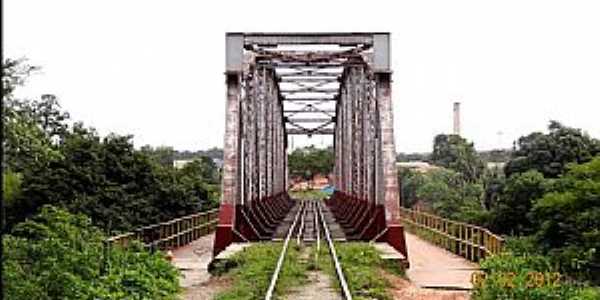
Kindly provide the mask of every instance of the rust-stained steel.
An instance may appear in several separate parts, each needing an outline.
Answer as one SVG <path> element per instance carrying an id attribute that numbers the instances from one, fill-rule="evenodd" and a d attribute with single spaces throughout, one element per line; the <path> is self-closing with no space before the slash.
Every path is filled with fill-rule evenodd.
<path id="1" fill-rule="evenodd" d="M 399 220 L 398 184 L 396 176 L 391 89 L 390 44 L 388 33 L 230 33 L 226 37 L 227 111 L 224 156 L 223 185 L 219 225 L 215 242 L 215 254 L 234 241 L 267 239 L 291 205 L 287 193 L 287 139 L 289 135 L 333 135 L 335 162 L 332 176 L 336 191 L 328 204 L 350 239 L 385 241 L 407 256 L 402 226 Z M 338 50 L 281 50 L 277 46 L 320 45 L 339 45 Z"/>

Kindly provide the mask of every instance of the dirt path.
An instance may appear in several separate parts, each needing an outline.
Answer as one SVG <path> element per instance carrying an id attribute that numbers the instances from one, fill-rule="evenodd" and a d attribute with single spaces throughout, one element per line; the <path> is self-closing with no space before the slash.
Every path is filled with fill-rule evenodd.
<path id="1" fill-rule="evenodd" d="M 212 299 L 217 292 L 225 288 L 230 284 L 226 278 L 212 277 L 208 271 L 208 265 L 212 259 L 212 251 L 214 238 L 214 234 L 210 234 L 199 239 L 186 246 L 179 248 L 173 252 L 173 258 L 172 263 L 181 271 L 182 275 L 180 282 L 183 291 L 180 298 L 187 300 L 201 300 Z"/>
<path id="2" fill-rule="evenodd" d="M 340 293 L 332 287 L 334 284 L 328 275 L 321 271 L 310 271 L 308 274 L 308 282 L 302 286 L 292 289 L 285 297 L 285 299 L 292 300 L 311 300 L 315 299 L 342 300 Z"/>
<path id="3" fill-rule="evenodd" d="M 307 282 L 300 286 L 292 288 L 285 296 L 284 299 L 289 300 L 311 300 L 315 299 L 342 300 L 339 290 L 338 292 L 334 287 L 335 284 L 330 276 L 321 270 L 310 270 L 307 274 Z M 306 264 L 309 264 L 313 257 L 315 249 L 310 247 L 303 247 L 300 257 L 300 261 Z"/>
<path id="4" fill-rule="evenodd" d="M 410 267 L 406 272 L 409 279 L 418 287 L 422 287 L 468 289 L 472 289 L 471 279 L 471 275 L 478 265 L 425 241 L 414 235 L 406 232 L 406 238 Z"/>
<path id="5" fill-rule="evenodd" d="M 467 300 L 471 298 L 468 292 L 460 291 L 449 291 L 426 289 L 418 287 L 409 281 L 401 277 L 387 273 L 387 274 L 382 275 L 387 278 L 392 287 L 390 292 L 394 300 Z"/>

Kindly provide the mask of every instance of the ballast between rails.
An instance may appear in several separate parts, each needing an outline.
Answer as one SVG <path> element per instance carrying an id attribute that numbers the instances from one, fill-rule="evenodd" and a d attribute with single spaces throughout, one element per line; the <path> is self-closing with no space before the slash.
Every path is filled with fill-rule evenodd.
<path id="1" fill-rule="evenodd" d="M 293 221 L 288 231 L 281 250 L 279 258 L 271 279 L 270 284 L 265 296 L 264 300 L 272 300 L 279 276 L 281 272 L 289 246 L 290 241 L 295 232 L 297 232 L 297 242 L 300 243 L 306 223 L 305 219 L 307 214 L 307 208 L 309 207 L 315 210 L 315 217 L 314 221 L 315 225 L 316 233 L 317 253 L 315 258 L 318 262 L 318 252 L 320 248 L 321 230 L 322 227 L 324 240 L 326 241 L 335 270 L 336 275 L 340 284 L 341 292 L 342 297 L 347 300 L 352 300 L 351 294 L 335 249 L 335 245 L 331 237 L 330 231 L 322 211 L 322 204 L 318 201 L 301 201 L 299 210 L 296 213 Z"/>

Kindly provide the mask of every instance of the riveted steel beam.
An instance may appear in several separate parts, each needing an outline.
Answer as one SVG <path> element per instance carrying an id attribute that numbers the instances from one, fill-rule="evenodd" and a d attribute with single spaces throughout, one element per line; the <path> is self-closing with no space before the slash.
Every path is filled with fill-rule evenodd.
<path id="1" fill-rule="evenodd" d="M 283 207 L 272 202 L 286 192 L 288 187 L 287 140 L 288 135 L 333 135 L 335 161 L 333 173 L 336 194 L 342 201 L 335 202 L 347 207 L 335 211 L 342 211 L 345 228 L 351 236 L 357 236 L 363 240 L 385 241 L 406 255 L 402 229 L 398 219 L 398 186 L 395 162 L 391 89 L 390 38 L 389 33 L 228 33 L 226 37 L 227 113 L 224 156 L 223 191 L 219 225 L 215 242 L 215 252 L 221 251 L 226 244 L 233 241 L 256 240 L 266 236 L 277 221 L 277 211 Z M 325 44 L 342 46 L 333 51 L 307 51 L 305 47 L 293 47 L 300 44 L 309 45 Z M 328 118 L 313 117 L 309 113 L 322 115 Z"/>
<path id="2" fill-rule="evenodd" d="M 314 110 L 285 110 L 282 112 L 287 113 L 291 113 L 295 114 L 300 113 L 323 113 L 327 114 L 331 113 L 335 113 L 335 110 L 324 110 L 316 109 Z"/>
<path id="3" fill-rule="evenodd" d="M 244 44 L 247 45 L 273 46 L 280 45 L 316 45 L 328 45 L 352 46 L 359 45 L 373 45 L 373 33 L 244 33 Z"/>
<path id="4" fill-rule="evenodd" d="M 324 83 L 322 82 L 329 83 L 339 83 L 339 77 L 335 76 L 337 77 L 327 77 L 323 78 L 311 77 L 283 77 L 279 79 L 279 82 L 289 83 L 290 82 L 294 83 L 295 82 L 311 82 Z"/>
<path id="5" fill-rule="evenodd" d="M 329 122 L 333 120 L 333 118 L 285 118 L 285 121 L 288 123 L 322 123 Z"/>
<path id="6" fill-rule="evenodd" d="M 334 133 L 334 129 L 330 128 L 322 128 L 317 130 L 305 129 L 289 129 L 285 132 L 289 135 L 333 135 Z"/>
<path id="7" fill-rule="evenodd" d="M 332 88 L 324 88 L 306 87 L 302 87 L 304 88 L 292 89 L 281 89 L 280 92 L 283 93 L 287 94 L 306 93 L 320 93 L 329 94 L 336 93 L 340 90 Z"/>
<path id="8" fill-rule="evenodd" d="M 282 96 L 282 101 L 289 102 L 333 102 L 337 101 L 337 98 L 333 98 L 329 97 L 325 98 L 317 98 L 319 97 L 313 98 L 294 98 L 286 96 Z"/>

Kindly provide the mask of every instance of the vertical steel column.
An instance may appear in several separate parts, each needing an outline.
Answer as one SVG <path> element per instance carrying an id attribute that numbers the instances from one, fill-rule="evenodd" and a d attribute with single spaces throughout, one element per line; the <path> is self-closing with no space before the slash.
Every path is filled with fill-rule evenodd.
<path id="1" fill-rule="evenodd" d="M 270 85 L 269 83 L 270 92 L 269 90 L 270 106 L 270 120 L 271 124 L 270 129 L 270 142 L 269 142 L 271 150 L 270 153 L 270 163 L 269 176 L 271 184 L 270 183 L 269 193 L 272 197 L 276 193 L 276 189 L 275 178 L 275 167 L 276 141 L 276 132 L 277 124 L 275 116 L 276 114 L 276 107 L 278 96 L 275 92 L 275 86 L 276 84 L 274 78 L 275 75 L 274 70 L 271 70 L 269 78 Z"/>
<path id="2" fill-rule="evenodd" d="M 265 131 L 266 125 L 265 119 L 266 113 L 266 97 L 265 93 L 266 69 L 262 67 L 258 69 L 259 87 L 259 95 L 258 99 L 259 105 L 259 109 L 257 114 L 258 122 L 258 157 L 259 161 L 258 165 L 259 187 L 259 193 L 258 198 L 263 199 L 266 195 L 266 129 Z"/>
<path id="3" fill-rule="evenodd" d="M 256 119 L 256 84 L 255 86 L 256 78 L 255 69 L 253 66 L 249 72 L 248 84 L 251 88 L 247 96 L 248 100 L 248 123 L 245 125 L 248 129 L 247 143 L 246 146 L 248 154 L 248 187 L 247 185 L 249 202 L 256 200 L 256 171 L 255 173 L 256 165 Z"/>
<path id="4" fill-rule="evenodd" d="M 356 67 L 350 67 L 350 80 L 349 80 L 351 92 L 350 96 L 351 98 L 351 105 L 350 109 L 352 121 L 351 122 L 351 134 L 352 146 L 351 150 L 352 156 L 352 172 L 351 177 L 352 187 L 351 192 L 352 196 L 357 197 L 358 183 L 358 171 L 359 167 L 358 162 L 359 162 L 358 149 L 359 145 L 357 125 L 358 123 L 358 106 L 357 108 L 358 97 Z"/>
<path id="5" fill-rule="evenodd" d="M 252 140 L 252 159 L 253 163 L 252 168 L 252 188 L 253 192 L 252 197 L 254 200 L 258 200 L 260 196 L 260 157 L 259 155 L 260 151 L 259 147 L 260 115 L 260 83 L 258 70 L 255 65 L 252 69 L 252 75 L 253 73 L 252 82 L 253 87 L 252 102 L 253 111 L 252 124 L 253 131 Z"/>
<path id="6" fill-rule="evenodd" d="M 385 217 L 388 224 L 392 223 L 397 224 L 399 211 L 398 194 L 398 183 L 397 181 L 395 147 L 393 131 L 393 113 L 391 93 L 391 73 L 376 73 L 377 97 L 379 103 L 380 109 L 381 143 L 381 149 L 383 168 L 383 177 L 385 194 L 384 195 L 384 200 L 386 211 Z"/>
<path id="7" fill-rule="evenodd" d="M 345 172 L 344 176 L 346 184 L 346 188 L 345 192 L 351 195 L 352 191 L 352 168 L 353 164 L 352 149 L 352 138 L 351 134 L 352 120 L 351 110 L 352 104 L 352 99 L 348 90 L 350 88 L 348 85 L 348 81 L 347 79 L 344 89 L 344 94 L 345 98 L 344 105 L 344 115 L 346 121 L 344 125 L 344 137 L 345 141 L 344 145 L 345 159 Z"/>
<path id="8" fill-rule="evenodd" d="M 222 203 L 234 205 L 239 203 L 239 166 L 240 162 L 239 151 L 239 141 L 240 101 L 240 74 L 227 74 L 227 100 L 226 109 L 227 113 L 226 120 L 224 157 L 223 174 L 223 196 Z"/>
<path id="9" fill-rule="evenodd" d="M 365 116 L 363 88 L 364 82 L 363 78 L 364 76 L 364 71 L 362 66 L 357 66 L 357 97 L 358 105 L 357 109 L 358 123 L 357 134 L 358 138 L 358 147 L 357 151 L 358 155 L 358 181 L 358 197 L 364 200 L 365 198 L 364 188 L 365 188 L 364 180 L 365 170 L 365 156 L 364 149 L 365 145 L 364 134 L 364 130 Z"/>
<path id="10" fill-rule="evenodd" d="M 271 196 L 272 192 L 272 176 L 271 178 L 272 164 L 272 129 L 273 123 L 271 118 L 272 114 L 272 107 L 271 88 L 272 90 L 271 72 L 266 67 L 264 72 L 265 96 L 265 158 L 266 160 L 264 172 L 265 172 L 265 182 L 266 186 L 265 191 L 266 197 Z"/>
<path id="11" fill-rule="evenodd" d="M 369 148 L 368 155 L 368 162 L 367 164 L 369 169 L 367 182 L 368 190 L 368 200 L 372 203 L 376 203 L 376 198 L 375 194 L 377 190 L 377 186 L 375 181 L 376 175 L 377 166 L 376 161 L 377 139 L 376 122 L 375 118 L 376 116 L 376 103 L 373 91 L 373 80 L 371 74 L 367 84 L 368 111 L 367 113 L 369 121 L 368 132 L 369 139 L 367 144 Z"/>
<path id="12" fill-rule="evenodd" d="M 240 159 L 239 152 L 240 148 L 239 141 L 240 137 L 239 133 L 240 113 L 240 95 L 241 89 L 239 73 L 229 73 L 226 77 L 227 91 L 226 114 L 226 123 L 224 143 L 224 157 L 222 187 L 222 195 L 219 213 L 219 222 L 216 233 L 218 237 L 215 241 L 214 250 L 216 254 L 226 248 L 235 238 L 233 232 L 236 220 L 236 206 L 239 202 L 240 174 L 239 175 Z"/>
<path id="13" fill-rule="evenodd" d="M 366 73 L 366 69 L 362 66 L 360 68 L 360 80 L 359 84 L 360 88 L 360 92 L 359 96 L 360 100 L 360 110 L 359 112 L 361 121 L 360 128 L 361 141 L 360 146 L 361 168 L 360 184 L 361 188 L 360 192 L 361 198 L 368 201 L 367 184 L 367 180 L 369 168 L 368 163 L 368 133 L 367 129 L 368 121 L 368 100 L 366 96 L 366 85 L 367 83 L 365 77 Z"/>

